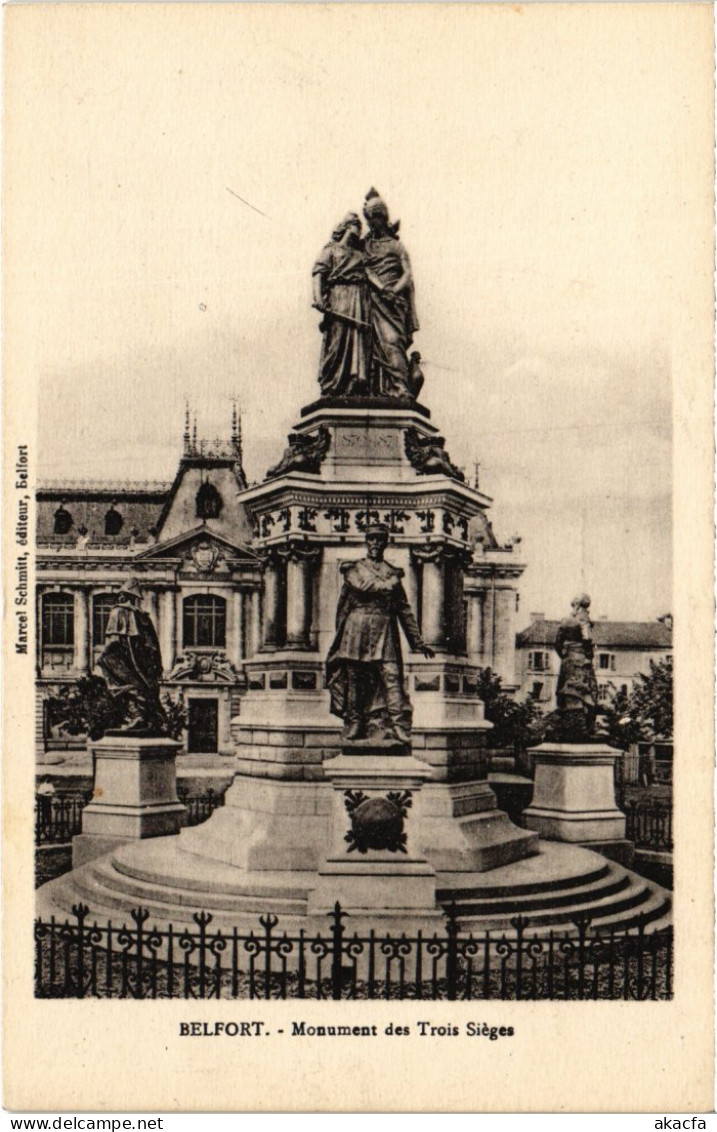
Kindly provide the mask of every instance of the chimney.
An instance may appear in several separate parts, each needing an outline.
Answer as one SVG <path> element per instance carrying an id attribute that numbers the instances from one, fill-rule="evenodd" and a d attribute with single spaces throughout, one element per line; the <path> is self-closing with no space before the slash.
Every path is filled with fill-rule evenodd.
<path id="1" fill-rule="evenodd" d="M 603 622 L 607 622 L 608 620 L 608 616 L 606 615 L 599 615 L 597 618 L 598 621 Z"/>
<path id="2" fill-rule="evenodd" d="M 529 615 L 531 622 L 545 620 L 545 612 L 531 612 Z"/>

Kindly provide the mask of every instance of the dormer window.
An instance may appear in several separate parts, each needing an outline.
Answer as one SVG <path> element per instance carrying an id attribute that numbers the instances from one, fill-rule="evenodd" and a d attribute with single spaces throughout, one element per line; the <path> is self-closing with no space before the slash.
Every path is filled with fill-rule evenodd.
<path id="1" fill-rule="evenodd" d="M 222 498 L 220 494 L 213 484 L 205 482 L 200 487 L 196 497 L 196 513 L 197 517 L 204 520 L 219 517 L 223 504 Z"/>
<path id="2" fill-rule="evenodd" d="M 57 535 L 65 535 L 69 533 L 73 525 L 72 515 L 62 505 L 54 512 L 54 533 Z"/>
<path id="3" fill-rule="evenodd" d="M 124 520 L 121 514 L 113 506 L 105 513 L 105 535 L 110 536 L 115 536 L 119 535 L 122 529 Z"/>

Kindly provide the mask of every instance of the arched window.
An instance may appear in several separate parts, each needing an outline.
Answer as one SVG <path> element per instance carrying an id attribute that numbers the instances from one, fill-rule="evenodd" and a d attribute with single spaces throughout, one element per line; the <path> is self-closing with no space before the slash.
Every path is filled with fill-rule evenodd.
<path id="1" fill-rule="evenodd" d="M 226 601 L 221 597 L 202 594 L 186 598 L 183 603 L 183 647 L 213 647 L 224 648 L 226 637 Z"/>
<path id="2" fill-rule="evenodd" d="M 73 525 L 72 515 L 62 505 L 54 512 L 54 533 L 57 535 L 63 535 L 68 534 Z"/>
<path id="3" fill-rule="evenodd" d="M 42 600 L 42 643 L 45 648 L 49 647 L 55 650 L 66 650 L 71 651 L 74 645 L 74 600 L 72 594 L 51 592 L 43 595 Z"/>
<path id="4" fill-rule="evenodd" d="M 197 517 L 203 519 L 218 518 L 223 506 L 223 501 L 221 495 L 213 484 L 206 482 L 201 485 L 196 496 L 196 513 Z"/>
<path id="5" fill-rule="evenodd" d="M 105 513 L 105 535 L 110 536 L 118 536 L 122 529 L 124 520 L 121 514 L 113 506 Z"/>
<path id="6" fill-rule="evenodd" d="M 94 596 L 92 603 L 92 644 L 94 650 L 99 650 L 105 643 L 106 628 L 110 612 L 117 600 L 116 594 L 107 593 Z"/>

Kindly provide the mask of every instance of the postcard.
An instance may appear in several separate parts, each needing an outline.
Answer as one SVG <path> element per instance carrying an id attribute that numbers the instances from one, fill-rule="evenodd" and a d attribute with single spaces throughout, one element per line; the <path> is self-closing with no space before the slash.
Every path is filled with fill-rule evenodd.
<path id="1" fill-rule="evenodd" d="M 5 7 L 4 164 L 4 1105 L 17 1111 L 704 1111 L 712 1108 L 713 21 L 709 4 L 38 4 Z"/>

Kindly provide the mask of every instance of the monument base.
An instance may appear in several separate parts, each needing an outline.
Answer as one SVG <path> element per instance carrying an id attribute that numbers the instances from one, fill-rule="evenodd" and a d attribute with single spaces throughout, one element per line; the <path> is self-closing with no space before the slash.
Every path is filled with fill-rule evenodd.
<path id="1" fill-rule="evenodd" d="M 332 788 L 331 850 L 318 872 L 317 884 L 309 896 L 308 911 L 315 913 L 331 909 L 337 900 L 347 912 L 394 911 L 437 914 L 435 872 L 417 848 L 417 819 L 414 815 L 414 807 L 424 783 L 431 777 L 431 767 L 418 761 L 400 744 L 363 742 L 345 743 L 340 756 L 326 764 L 324 770 Z"/>
<path id="2" fill-rule="evenodd" d="M 580 842 L 580 847 L 597 852 L 608 859 L 616 862 L 628 868 L 632 868 L 635 858 L 635 843 L 625 838 L 612 841 L 590 841 Z"/>
<path id="3" fill-rule="evenodd" d="M 82 833 L 73 840 L 73 866 L 82 864 L 128 841 L 178 834 L 185 823 L 186 808 L 178 799 L 176 787 L 176 754 L 181 745 L 170 739 L 126 733 L 110 733 L 90 746 L 95 769 L 93 799 L 82 812 Z"/>
<path id="4" fill-rule="evenodd" d="M 432 782 L 425 786 L 420 796 L 420 836 L 421 848 L 429 862 L 437 871 L 450 873 L 483 872 L 519 861 L 538 852 L 538 834 L 515 826 L 504 812 L 498 809 L 496 796 L 486 780 L 453 783 Z"/>
<path id="5" fill-rule="evenodd" d="M 532 803 L 524 813 L 526 827 L 537 832 L 543 838 L 574 843 L 614 842 L 625 840 L 626 818 L 615 802 L 614 765 L 621 752 L 602 744 L 542 744 L 531 751 L 535 758 L 535 786 Z"/>

